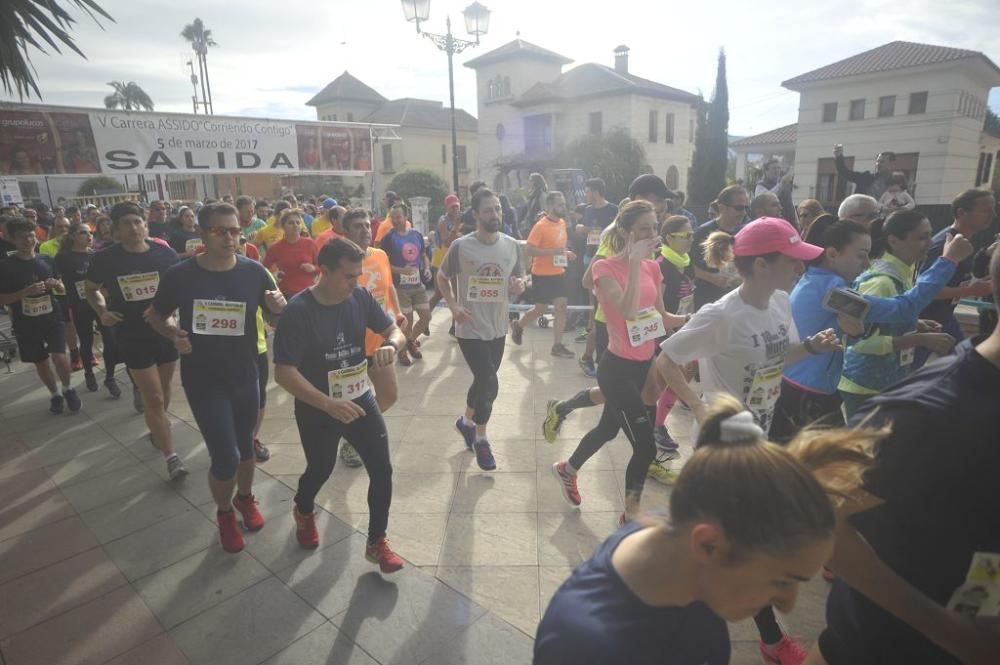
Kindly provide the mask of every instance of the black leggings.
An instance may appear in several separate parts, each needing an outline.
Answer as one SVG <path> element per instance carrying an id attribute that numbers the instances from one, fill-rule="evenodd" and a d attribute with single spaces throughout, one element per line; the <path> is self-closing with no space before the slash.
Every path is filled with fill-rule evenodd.
<path id="1" fill-rule="evenodd" d="M 367 498 L 369 511 L 368 543 L 372 543 L 386 534 L 389 510 L 392 497 L 392 471 L 386 426 L 373 395 L 368 397 L 363 403 L 356 402 L 365 409 L 366 415 L 346 425 L 330 417 L 319 421 L 314 411 L 304 420 L 297 412 L 296 420 L 307 463 L 305 471 L 299 479 L 297 492 L 294 499 L 299 511 L 304 514 L 313 513 L 315 497 L 334 469 L 337 459 L 338 444 L 343 436 L 349 436 L 352 444 L 361 458 L 369 477 L 369 485 Z"/>
<path id="2" fill-rule="evenodd" d="M 234 479 L 240 464 L 254 459 L 253 432 L 258 410 L 258 391 L 257 380 L 237 384 L 210 384 L 203 381 L 186 382 L 183 387 L 193 415 L 208 449 L 211 462 L 210 473 L 216 480 L 225 482 Z"/>
<path id="3" fill-rule="evenodd" d="M 490 418 L 494 401 L 498 395 L 499 385 L 497 374 L 505 349 L 505 336 L 491 340 L 458 338 L 459 346 L 473 375 L 473 382 L 467 394 L 467 406 L 474 411 L 473 420 L 477 425 L 486 425 Z"/>
<path id="4" fill-rule="evenodd" d="M 642 401 L 642 391 L 652 360 L 642 361 L 626 360 L 607 350 L 600 359 L 597 373 L 599 386 L 606 400 L 599 424 L 583 437 L 568 462 L 577 470 L 607 442 L 615 438 L 620 430 L 624 431 L 633 448 L 633 453 L 626 470 L 626 493 L 636 495 L 641 494 L 649 466 L 655 458 L 653 419 L 650 415 L 650 409 Z"/>
<path id="5" fill-rule="evenodd" d="M 94 336 L 94 329 L 95 323 L 101 334 L 104 347 L 103 356 L 107 376 L 113 376 L 118 361 L 115 342 L 112 331 L 99 323 L 95 311 L 85 302 L 72 305 L 72 319 L 79 338 L 81 361 L 86 371 L 92 371 Z"/>

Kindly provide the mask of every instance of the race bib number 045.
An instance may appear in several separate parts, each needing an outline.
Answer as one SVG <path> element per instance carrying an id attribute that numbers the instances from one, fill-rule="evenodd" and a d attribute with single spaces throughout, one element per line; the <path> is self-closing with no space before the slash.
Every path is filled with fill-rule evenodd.
<path id="1" fill-rule="evenodd" d="M 665 334 L 662 318 L 655 307 L 648 307 L 639 311 L 635 318 L 626 321 L 626 328 L 631 346 L 637 347 L 648 341 L 658 339 Z"/>
<path id="2" fill-rule="evenodd" d="M 192 318 L 193 324 L 193 332 L 197 334 L 221 336 L 243 336 L 245 331 L 246 303 L 242 302 L 237 302 L 194 299 L 193 304 Z"/>
<path id="3" fill-rule="evenodd" d="M 152 299 L 155 295 L 157 291 L 159 282 L 159 272 L 149 272 L 140 274 L 122 275 L 117 278 L 118 284 L 124 298 L 128 302 L 143 301 Z"/>
<path id="4" fill-rule="evenodd" d="M 352 367 L 328 371 L 329 394 L 332 399 L 353 400 L 363 396 L 372 388 L 367 371 L 367 361 L 363 361 Z"/>

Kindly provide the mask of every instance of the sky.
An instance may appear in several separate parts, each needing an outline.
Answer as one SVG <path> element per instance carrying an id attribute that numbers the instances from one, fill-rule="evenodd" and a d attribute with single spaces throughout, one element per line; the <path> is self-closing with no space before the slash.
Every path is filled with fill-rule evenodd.
<path id="1" fill-rule="evenodd" d="M 179 34 L 186 24 L 200 16 L 218 44 L 208 55 L 215 114 L 316 120 L 315 111 L 304 102 L 346 69 L 388 98 L 415 97 L 444 101 L 448 100 L 447 58 L 405 20 L 400 0 L 212 0 L 98 0 L 116 21 L 98 24 L 74 7 L 71 12 L 78 20 L 73 33 L 86 59 L 67 51 L 63 55 L 32 52 L 43 103 L 101 108 L 111 80 L 134 80 L 153 98 L 157 111 L 190 112 L 192 90 L 186 63 L 194 54 Z M 781 88 L 781 81 L 894 40 L 915 41 L 982 51 L 1000 65 L 1000 46 L 994 36 L 1000 20 L 1000 3 L 995 0 L 911 0 L 905 3 L 868 0 L 758 4 L 732 0 L 708 0 L 657 4 L 646 0 L 619 0 L 607 6 L 546 0 L 482 0 L 492 11 L 490 30 L 480 45 L 455 56 L 456 105 L 476 115 L 475 73 L 461 64 L 517 37 L 575 60 L 613 65 L 613 49 L 620 44 L 629 45 L 631 73 L 710 98 L 714 87 L 717 54 L 722 47 L 727 53 L 731 135 L 749 135 L 791 123 L 797 120 L 798 94 Z M 446 15 L 453 18 L 456 37 L 465 37 L 461 11 L 472 0 L 431 0 L 430 19 L 422 28 L 443 33 Z M 989 97 L 992 108 L 1000 110 L 1000 87 Z M 17 97 L 0 93 L 0 100 L 17 102 Z"/>

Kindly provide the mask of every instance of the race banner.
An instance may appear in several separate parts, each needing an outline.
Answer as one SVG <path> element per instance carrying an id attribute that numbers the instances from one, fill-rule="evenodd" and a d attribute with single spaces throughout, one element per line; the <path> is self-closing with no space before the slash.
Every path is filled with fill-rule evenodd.
<path id="1" fill-rule="evenodd" d="M 372 170 L 372 136 L 370 126 L 201 115 L 63 109 L 7 105 L 0 108 L 0 176 L 122 174 L 241 173 L 361 175 Z"/>

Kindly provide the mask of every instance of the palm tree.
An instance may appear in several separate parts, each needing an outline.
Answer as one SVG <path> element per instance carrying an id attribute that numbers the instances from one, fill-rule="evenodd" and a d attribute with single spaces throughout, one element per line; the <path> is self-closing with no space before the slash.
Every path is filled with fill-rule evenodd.
<path id="1" fill-rule="evenodd" d="M 60 53 L 59 43 L 83 57 L 83 53 L 75 44 L 69 32 L 75 20 L 57 0 L 0 0 L 0 74 L 0 83 L 5 93 L 17 93 L 21 100 L 27 95 L 41 96 L 27 50 L 31 46 L 46 54 L 42 41 L 50 46 L 55 52 Z M 109 20 L 115 20 L 93 0 L 68 0 L 96 20 L 95 13 Z"/>
<path id="2" fill-rule="evenodd" d="M 154 111 L 154 103 L 148 95 L 138 84 L 133 81 L 126 82 L 122 81 L 112 81 L 107 84 L 114 88 L 114 93 L 105 97 L 104 102 L 106 109 L 113 109 L 120 108 L 126 111 L 139 110 Z"/>
<path id="3" fill-rule="evenodd" d="M 197 17 L 192 23 L 185 26 L 181 34 L 183 38 L 189 42 L 198 56 L 199 68 L 201 75 L 203 98 L 206 102 L 208 113 L 215 113 L 212 104 L 210 82 L 208 78 L 207 55 L 208 48 L 219 45 L 212 39 L 211 29 L 206 29 L 201 19 Z"/>

